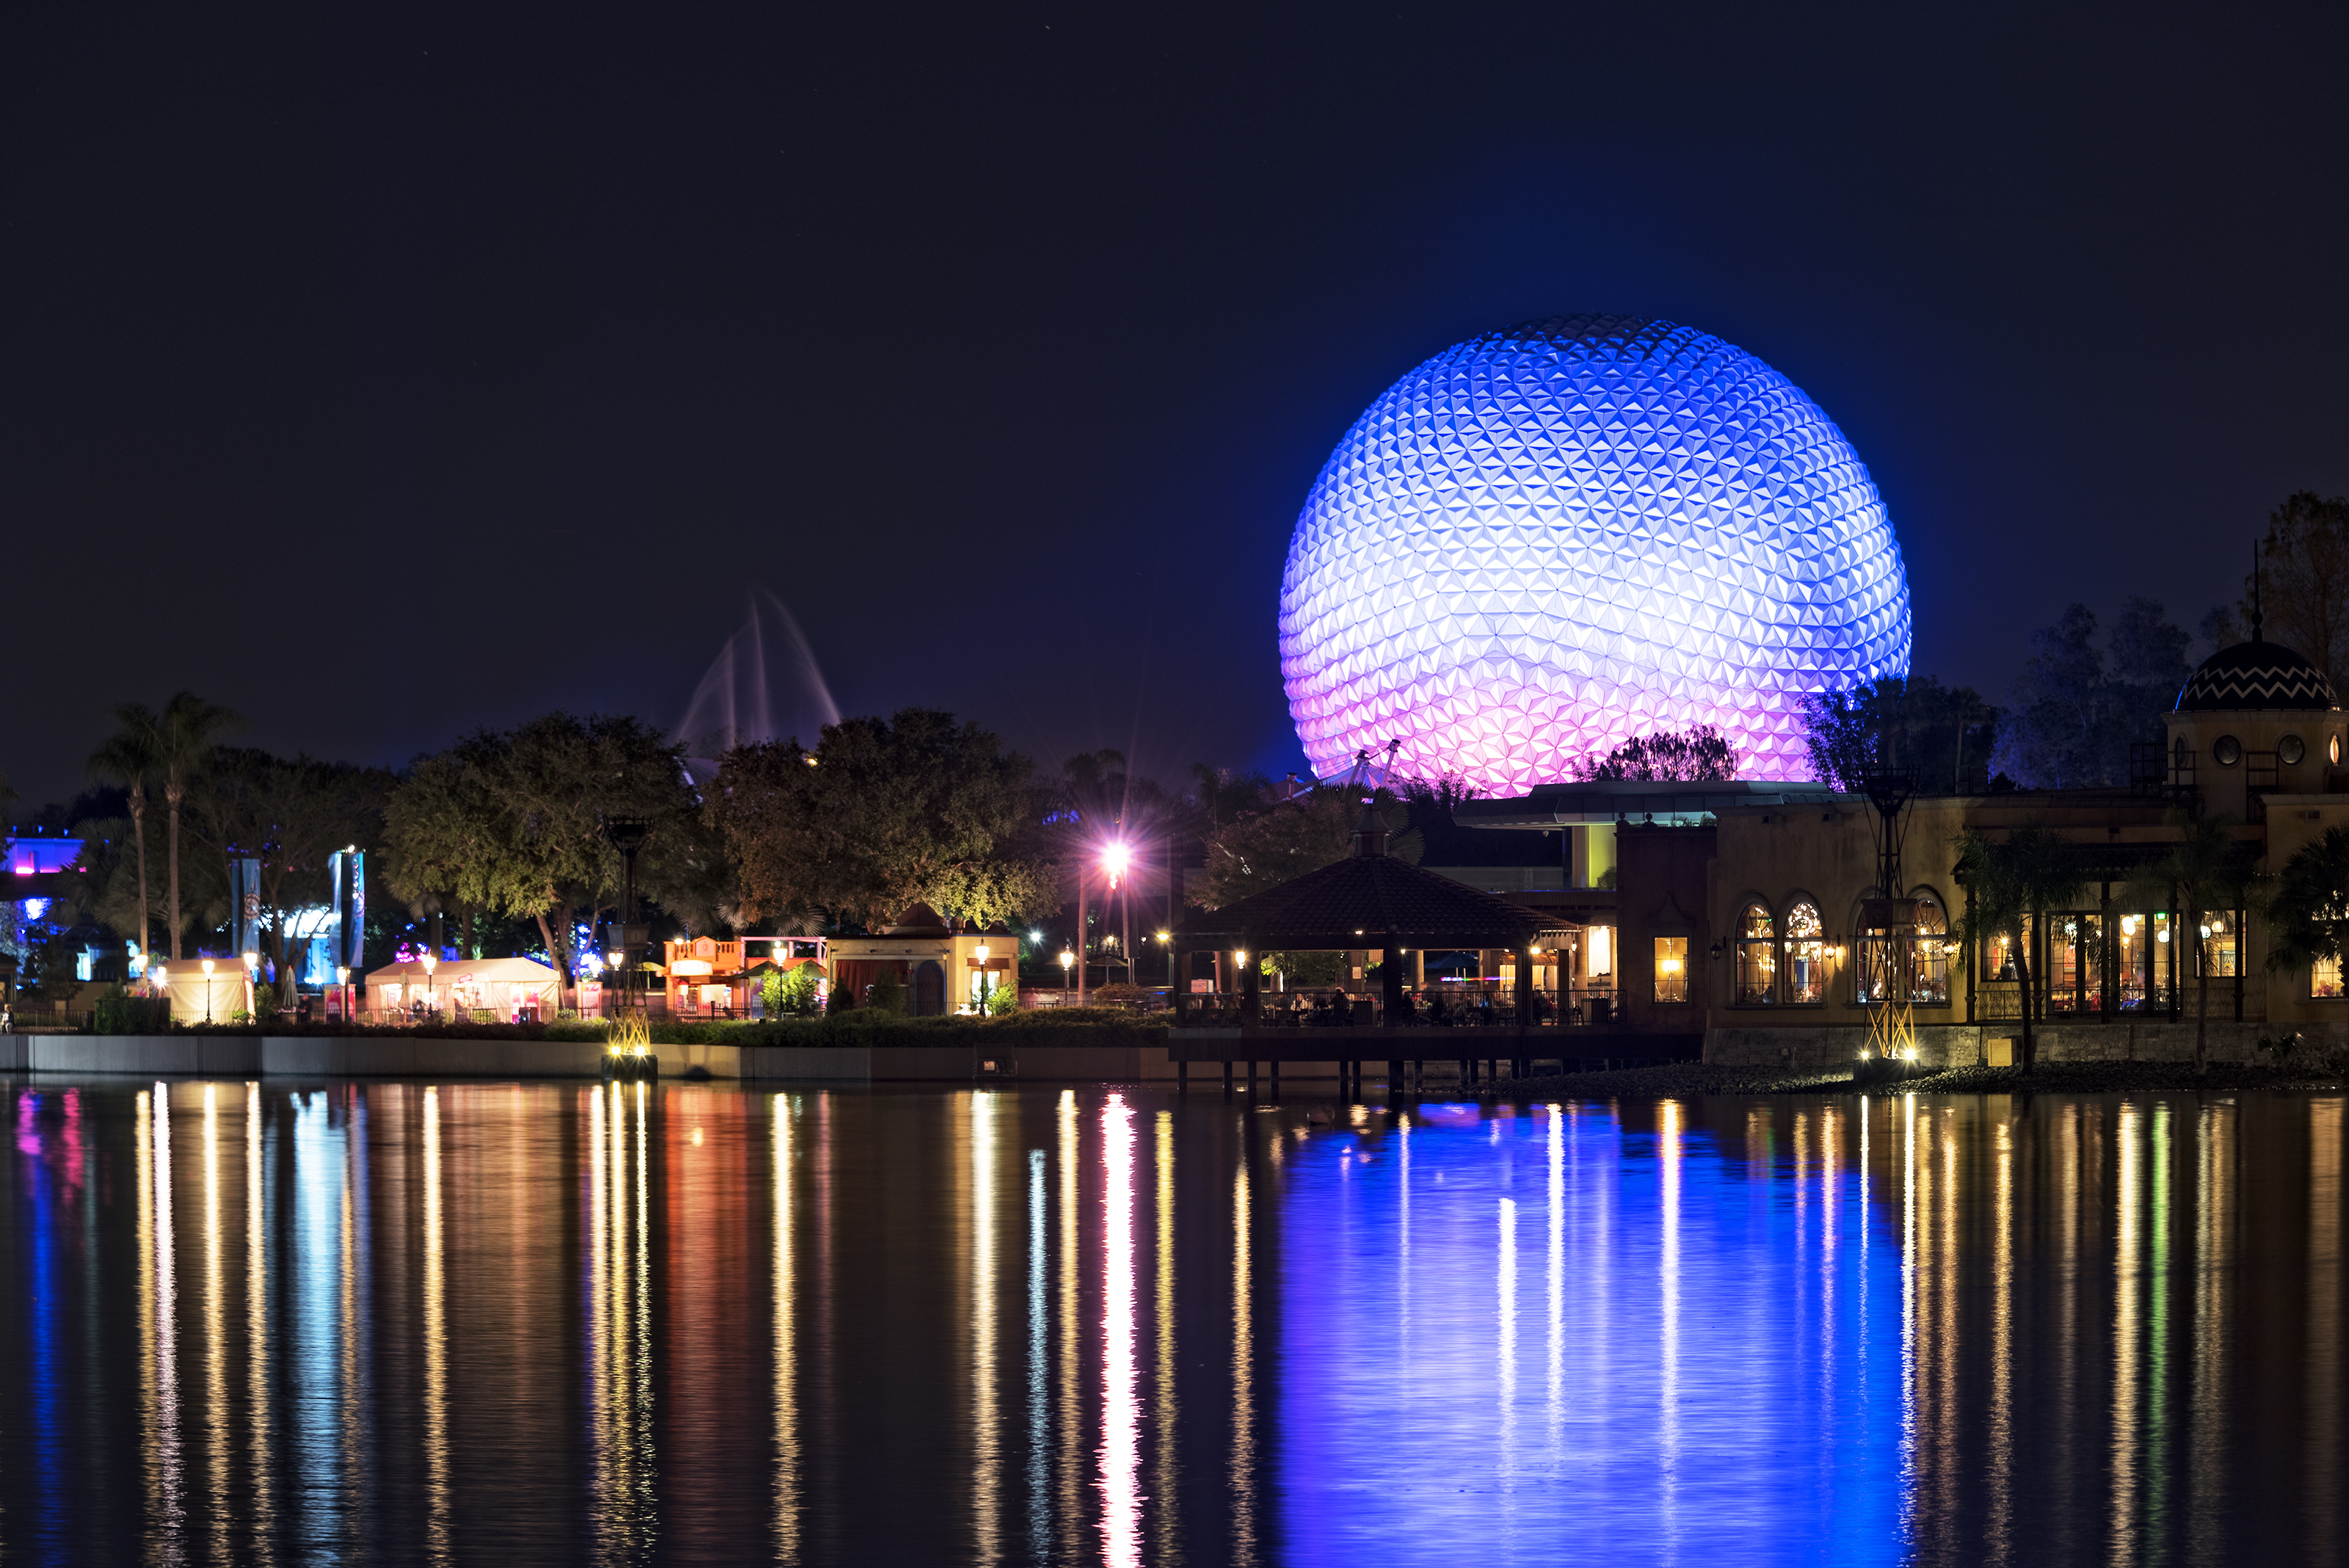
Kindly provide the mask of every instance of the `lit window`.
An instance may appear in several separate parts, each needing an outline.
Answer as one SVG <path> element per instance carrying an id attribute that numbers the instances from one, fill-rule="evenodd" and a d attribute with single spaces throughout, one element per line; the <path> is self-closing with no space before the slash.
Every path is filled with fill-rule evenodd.
<path id="1" fill-rule="evenodd" d="M 1917 935 L 1910 945 L 1909 984 L 1909 1001 L 1945 1004 L 1949 1000 L 1949 949 L 1946 916 L 1937 897 L 1929 890 L 1920 889 L 1915 895 Z"/>
<path id="2" fill-rule="evenodd" d="M 2338 998 L 2344 994 L 2342 987 L 2342 962 L 2338 957 L 2317 959 L 2312 966 L 2310 996 L 2313 998 Z"/>
<path id="3" fill-rule="evenodd" d="M 1826 1001 L 1827 971 L 1823 921 L 1816 905 L 1807 900 L 1798 900 L 1788 910 L 1785 920 L 1786 950 L 1785 955 L 1786 1001 L 1790 1004 L 1820 1004 Z"/>
<path id="4" fill-rule="evenodd" d="M 2199 946 L 2202 975 L 2211 978 L 2232 978 L 2237 972 L 2237 935 L 2232 916 L 2227 912 L 2205 913 L 2198 926 L 2189 924 L 2187 935 L 2191 938 L 2199 934 L 2202 939 Z"/>
<path id="5" fill-rule="evenodd" d="M 1685 1002 L 1687 999 L 1687 959 L 1688 939 L 1684 937 L 1660 937 L 1653 939 L 1655 1001 L 1659 1002 Z"/>
<path id="6" fill-rule="evenodd" d="M 1778 1000 L 1776 990 L 1777 957 L 1775 920 L 1767 909 L 1757 901 L 1747 905 L 1741 919 L 1735 957 L 1735 1004 L 1740 1005 L 1770 1005 Z"/>

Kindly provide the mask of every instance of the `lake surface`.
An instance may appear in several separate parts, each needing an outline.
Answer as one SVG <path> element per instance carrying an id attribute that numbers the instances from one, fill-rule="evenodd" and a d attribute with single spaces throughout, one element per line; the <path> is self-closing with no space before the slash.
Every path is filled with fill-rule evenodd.
<path id="1" fill-rule="evenodd" d="M 1906 1096 L 1410 1105 L 1402 1116 L 1294 1097 L 1283 1109 L 1135 1090 L 783 1094 L 695 1085 L 52 1083 L 17 1081 L 0 1241 L 7 1396 L 0 1404 L 0 1552 L 12 1561 L 1411 1563 L 2337 1563 L 2343 1561 L 2343 1101 L 2337 1097 Z"/>

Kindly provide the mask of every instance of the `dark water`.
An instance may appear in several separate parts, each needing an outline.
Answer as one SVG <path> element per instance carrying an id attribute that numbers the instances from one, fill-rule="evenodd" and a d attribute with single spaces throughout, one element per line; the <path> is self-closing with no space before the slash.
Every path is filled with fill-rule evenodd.
<path id="1" fill-rule="evenodd" d="M 0 1237 L 8 1395 L 0 1404 L 0 1553 L 26 1561 L 792 1561 L 812 1563 L 2335 1563 L 2344 1557 L 2340 1098 L 1850 1098 L 1440 1106 L 1348 1115 L 1132 1093 L 779 1094 L 687 1086 L 12 1085 L 16 1136 Z"/>

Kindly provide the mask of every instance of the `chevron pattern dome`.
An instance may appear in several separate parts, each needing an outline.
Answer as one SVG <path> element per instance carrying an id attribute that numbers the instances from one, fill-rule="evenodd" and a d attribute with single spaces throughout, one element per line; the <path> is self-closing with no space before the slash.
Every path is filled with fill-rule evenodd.
<path id="1" fill-rule="evenodd" d="M 1655 731 L 1714 724 L 1736 748 L 1741 778 L 1808 778 L 1798 713 L 1802 696 L 1908 671 L 1911 610 L 1899 545 L 1869 474 L 1837 428 L 1806 395 L 1762 361 L 1712 335 L 1665 321 L 1584 315 L 1514 327 L 1453 347 L 1402 378 L 1354 423 L 1323 468 L 1297 522 L 1283 577 L 1278 625 L 1284 681 L 1298 733 L 1317 773 L 1340 772 L 1358 751 L 1402 742 L 1394 766 L 1405 773 L 1460 772 L 1485 794 L 1512 794 L 1568 777 L 1570 763 Z"/>
<path id="2" fill-rule="evenodd" d="M 2183 685 L 2174 708 L 2179 711 L 2230 710 L 2332 710 L 2339 708 L 2336 693 L 2323 671 L 2306 657 L 2281 644 L 2254 640 L 2222 649 L 2207 659 Z"/>

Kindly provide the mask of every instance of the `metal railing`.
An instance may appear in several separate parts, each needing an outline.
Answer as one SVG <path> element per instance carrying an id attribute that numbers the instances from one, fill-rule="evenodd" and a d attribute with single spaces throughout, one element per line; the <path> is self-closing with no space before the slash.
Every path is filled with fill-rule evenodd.
<path id="1" fill-rule="evenodd" d="M 1402 1027 L 1516 1027 L 1520 1023 L 1516 988 L 1491 981 L 1428 987 L 1408 996 L 1409 1014 L 1391 1021 Z M 1259 992 L 1257 1028 L 1384 1027 L 1391 1022 L 1383 998 L 1322 990 Z M 1531 993 L 1530 1016 L 1521 1022 L 1533 1027 L 1599 1028 L 1620 1026 L 1612 990 L 1588 989 L 1537 989 Z M 1243 994 L 1226 992 L 1179 994 L 1174 999 L 1178 1028 L 1238 1028 L 1243 1022 Z"/>

